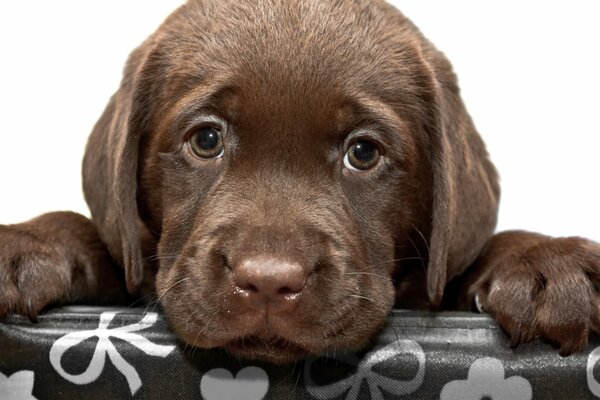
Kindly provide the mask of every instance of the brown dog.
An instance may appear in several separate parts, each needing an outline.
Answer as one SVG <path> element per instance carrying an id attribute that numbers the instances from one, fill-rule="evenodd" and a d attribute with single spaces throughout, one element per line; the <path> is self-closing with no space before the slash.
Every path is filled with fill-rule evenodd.
<path id="1" fill-rule="evenodd" d="M 262 0 L 190 0 L 167 19 L 157 32 L 132 53 L 121 85 L 90 136 L 83 167 L 85 195 L 92 213 L 92 221 L 73 213 L 50 213 L 20 225 L 0 226 L 0 314 L 21 313 L 32 317 L 49 304 L 79 301 L 119 301 L 127 292 L 137 295 L 155 291 L 175 332 L 189 344 L 205 348 L 222 347 L 236 355 L 281 363 L 339 348 L 360 349 L 378 332 L 392 306 L 469 309 L 475 300 L 496 318 L 516 344 L 540 336 L 559 344 L 563 355 L 585 347 L 590 329 L 599 330 L 598 292 L 600 245 L 580 238 L 555 239 L 527 232 L 506 232 L 494 236 L 499 195 L 497 174 L 462 103 L 451 65 L 398 10 L 380 0 Z"/>

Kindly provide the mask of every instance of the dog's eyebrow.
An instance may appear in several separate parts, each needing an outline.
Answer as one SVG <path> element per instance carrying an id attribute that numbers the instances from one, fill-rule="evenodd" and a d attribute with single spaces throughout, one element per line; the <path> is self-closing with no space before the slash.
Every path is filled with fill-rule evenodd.
<path id="1" fill-rule="evenodd" d="M 225 77 L 217 78 L 205 79 L 198 83 L 190 84 L 192 88 L 187 91 L 169 107 L 169 113 L 160 117 L 162 123 L 168 123 L 170 126 L 164 128 L 180 132 L 193 124 L 202 110 L 218 109 L 225 93 L 233 90 L 231 84 L 231 80 Z M 223 115 L 220 117 L 227 117 Z"/>
<path id="2" fill-rule="evenodd" d="M 390 142 L 388 144 L 393 148 L 402 149 L 409 145 L 407 135 L 410 128 L 408 122 L 400 117 L 394 109 L 390 105 L 374 96 L 363 94 L 352 96 L 348 103 L 356 117 L 361 121 L 360 125 L 367 127 L 374 126 L 380 126 L 389 134 L 384 135 L 383 139 Z"/>

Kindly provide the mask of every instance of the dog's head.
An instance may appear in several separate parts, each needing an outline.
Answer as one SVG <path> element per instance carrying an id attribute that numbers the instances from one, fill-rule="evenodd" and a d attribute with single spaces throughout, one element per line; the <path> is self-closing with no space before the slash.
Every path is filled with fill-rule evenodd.
<path id="1" fill-rule="evenodd" d="M 440 304 L 445 284 L 473 260 L 495 227 L 498 190 L 495 171 L 460 99 L 451 66 L 396 9 L 381 1 L 191 0 L 169 17 L 157 32 L 131 54 L 120 90 L 115 94 L 91 136 L 84 163 L 84 189 L 96 225 L 114 257 L 125 266 L 129 291 L 135 291 L 141 283 L 145 256 L 155 254 L 158 261 L 157 293 L 173 328 L 187 343 L 204 348 L 221 346 L 239 355 L 281 362 L 338 348 L 359 349 L 378 331 L 394 302 L 398 273 L 414 258 L 427 276 L 426 293 L 432 306 Z M 143 255 L 142 246 L 155 241 L 157 248 Z"/>

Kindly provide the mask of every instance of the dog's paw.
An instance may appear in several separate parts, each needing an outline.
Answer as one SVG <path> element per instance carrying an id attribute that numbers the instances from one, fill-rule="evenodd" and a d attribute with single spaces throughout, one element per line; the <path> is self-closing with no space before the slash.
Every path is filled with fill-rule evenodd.
<path id="1" fill-rule="evenodd" d="M 37 318 L 37 314 L 46 306 L 67 297 L 71 282 L 72 269 L 60 248 L 42 234 L 26 224 L 0 226 L 0 318 L 13 314 L 19 314 L 27 316 L 34 322 Z"/>
<path id="2" fill-rule="evenodd" d="M 508 234 L 496 241 L 483 259 L 484 265 L 477 266 L 480 273 L 470 286 L 469 293 L 482 310 L 491 314 L 508 334 L 513 345 L 541 337 L 560 346 L 560 354 L 565 355 L 583 350 L 587 345 L 590 330 L 599 331 L 600 283 L 600 245 L 582 238 L 551 238 L 539 236 L 525 237 L 526 233 L 517 233 L 513 238 Z"/>

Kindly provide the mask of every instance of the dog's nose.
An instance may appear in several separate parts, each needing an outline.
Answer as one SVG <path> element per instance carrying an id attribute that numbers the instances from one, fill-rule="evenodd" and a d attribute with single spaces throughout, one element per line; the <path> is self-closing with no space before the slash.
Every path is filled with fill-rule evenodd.
<path id="1" fill-rule="evenodd" d="M 281 311 L 289 309 L 297 302 L 300 295 L 305 286 L 310 271 L 296 261 L 266 256 L 255 256 L 242 259 L 236 265 L 232 266 L 234 280 L 238 293 L 245 303 L 251 307 L 264 309 L 267 305 L 271 311 Z"/>

